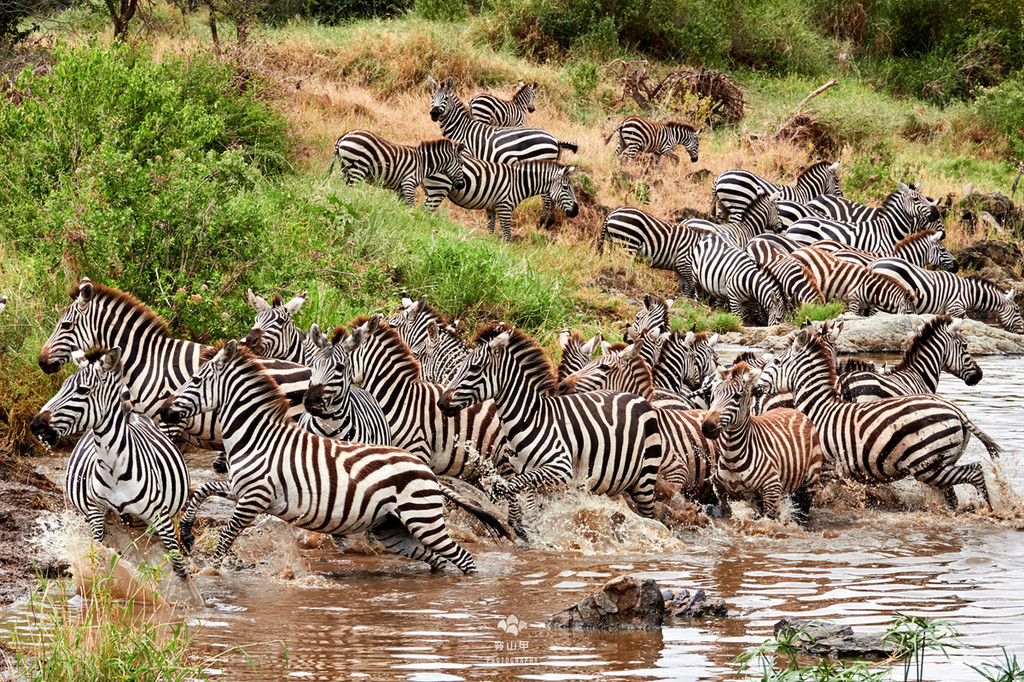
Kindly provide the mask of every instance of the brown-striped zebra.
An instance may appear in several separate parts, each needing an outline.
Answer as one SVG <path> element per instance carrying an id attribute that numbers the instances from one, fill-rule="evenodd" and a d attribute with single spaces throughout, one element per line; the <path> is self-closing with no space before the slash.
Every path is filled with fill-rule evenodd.
<path id="1" fill-rule="evenodd" d="M 806 522 L 812 497 L 821 473 L 822 453 L 818 435 L 810 419 L 797 410 L 781 408 L 770 410 L 760 415 L 752 415 L 750 410 L 753 388 L 760 378 L 762 370 L 751 368 L 743 361 L 728 369 L 716 369 L 717 386 L 713 389 L 711 405 L 702 423 L 702 433 L 715 441 L 717 454 L 717 481 L 720 491 L 729 497 L 753 501 L 758 512 L 777 519 L 779 512 L 779 503 L 783 494 L 794 493 L 797 521 Z"/>
<path id="2" fill-rule="evenodd" d="M 889 398 L 869 403 L 848 403 L 840 397 L 832 352 L 819 336 L 807 329 L 799 329 L 789 347 L 764 369 L 760 385 L 772 390 L 793 392 L 797 408 L 811 419 L 820 437 L 826 468 L 866 483 L 882 483 L 912 477 L 943 492 L 949 505 L 956 506 L 956 496 L 953 486 L 962 483 L 974 485 L 987 504 L 991 504 L 980 463 L 958 464 L 972 433 L 979 437 L 992 457 L 998 456 L 1001 448 L 973 424 L 960 408 L 951 402 L 934 395 Z"/>
<path id="3" fill-rule="evenodd" d="M 848 311 L 857 315 L 865 315 L 876 309 L 891 313 L 908 314 L 916 312 L 917 298 L 913 292 L 895 280 L 860 264 L 838 258 L 831 254 L 812 247 L 804 247 L 793 252 L 791 256 L 796 262 L 806 267 L 813 275 L 826 301 L 842 300 L 846 302 Z"/>
<path id="4" fill-rule="evenodd" d="M 261 513 L 272 514 L 303 529 L 338 536 L 369 532 L 387 548 L 406 557 L 425 561 L 436 570 L 447 560 L 464 572 L 476 570 L 472 557 L 449 537 L 443 515 L 445 498 L 463 507 L 500 535 L 508 534 L 498 519 L 473 505 L 442 483 L 420 459 L 398 448 L 335 441 L 304 431 L 287 417 L 287 404 L 277 385 L 268 377 L 261 363 L 246 349 L 233 340 L 215 352 L 190 381 L 181 386 L 162 408 L 161 416 L 170 423 L 216 409 L 225 425 L 224 443 L 229 463 L 229 481 L 204 484 L 194 493 L 182 518 L 183 536 L 192 523 L 199 506 L 212 494 L 235 501 L 235 508 L 227 527 L 221 534 L 212 561 L 217 565 L 241 532 Z"/>

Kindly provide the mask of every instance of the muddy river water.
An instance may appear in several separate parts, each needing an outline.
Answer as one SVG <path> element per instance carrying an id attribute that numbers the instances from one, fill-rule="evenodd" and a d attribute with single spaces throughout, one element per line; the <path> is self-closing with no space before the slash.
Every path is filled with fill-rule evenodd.
<path id="1" fill-rule="evenodd" d="M 707 528 L 674 535 L 632 520 L 610 530 L 612 514 L 623 507 L 608 500 L 564 499 L 551 504 L 558 517 L 538 530 L 546 549 L 524 551 L 486 540 L 467 544 L 480 569 L 476 575 L 430 574 L 425 566 L 392 556 L 340 552 L 331 547 L 297 550 L 290 530 L 269 524 L 242 540 L 239 551 L 260 566 L 195 577 L 208 605 L 186 610 L 196 629 L 199 651 L 212 654 L 240 645 L 259 643 L 246 651 L 258 661 L 254 669 L 239 653 L 227 655 L 208 672 L 230 679 L 353 679 L 440 682 L 450 680 L 736 680 L 734 656 L 765 639 L 782 614 L 825 618 L 880 629 L 898 612 L 959 621 L 964 647 L 927 657 L 925 680 L 978 680 L 969 666 L 1001 654 L 1000 647 L 1024 657 L 1024 533 L 1020 521 L 945 512 L 940 497 L 909 483 L 895 489 L 910 511 L 888 512 L 848 508 L 815 509 L 809 529 L 738 517 Z M 590 594 L 610 578 L 627 573 L 656 579 L 662 587 L 702 588 L 729 603 L 732 618 L 690 621 L 658 632 L 619 634 L 549 630 L 542 625 L 551 614 Z M 988 477 L 1000 516 L 1010 516 L 1024 491 L 1024 358 L 979 358 L 986 378 L 974 388 L 944 375 L 939 390 L 957 403 L 1007 450 Z M 27 628 L 23 605 L 0 614 L 0 628 Z M 987 459 L 979 442 L 972 438 L 965 460 Z"/>

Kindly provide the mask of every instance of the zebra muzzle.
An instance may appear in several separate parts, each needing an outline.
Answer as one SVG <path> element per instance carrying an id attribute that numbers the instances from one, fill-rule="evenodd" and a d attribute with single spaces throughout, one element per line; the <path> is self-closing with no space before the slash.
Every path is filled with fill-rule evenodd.
<path id="1" fill-rule="evenodd" d="M 459 413 L 461 408 L 456 406 L 452 405 L 452 395 L 449 391 L 445 391 L 439 399 L 437 403 L 438 407 L 445 416 L 452 417 Z"/>
<path id="2" fill-rule="evenodd" d="M 440 108 L 432 108 L 430 111 L 431 120 L 435 122 L 439 120 L 441 113 Z"/>
<path id="3" fill-rule="evenodd" d="M 41 352 L 38 360 L 38 364 L 42 371 L 47 374 L 53 374 L 60 370 L 64 363 L 50 359 L 50 351 L 48 347 L 44 347 Z"/>
<path id="4" fill-rule="evenodd" d="M 184 411 L 175 406 L 175 396 L 171 395 L 165 402 L 160 411 L 160 416 L 162 421 L 167 424 L 177 424 L 182 422 L 184 418 Z"/>
<path id="5" fill-rule="evenodd" d="M 967 372 L 966 372 L 963 378 L 964 383 L 968 386 L 973 386 L 978 384 L 983 379 L 983 373 L 980 367 L 976 367 Z"/>
<path id="6" fill-rule="evenodd" d="M 324 398 L 324 389 L 323 385 L 310 385 L 304 395 L 303 402 L 304 407 L 309 414 L 320 417 L 325 416 L 326 406 L 326 402 Z"/>
<path id="7" fill-rule="evenodd" d="M 261 350 L 263 330 L 254 327 L 243 339 L 242 342 L 250 348 L 255 354 L 261 354 Z"/>
<path id="8" fill-rule="evenodd" d="M 719 419 L 719 412 L 708 412 L 701 425 L 701 431 L 704 436 L 710 439 L 716 439 L 719 434 L 719 427 L 718 423 Z"/>
<path id="9" fill-rule="evenodd" d="M 54 446 L 59 438 L 59 434 L 53 428 L 51 424 L 51 412 L 46 412 L 42 412 L 34 416 L 30 423 L 30 430 L 35 437 L 41 442 L 47 445 Z"/>

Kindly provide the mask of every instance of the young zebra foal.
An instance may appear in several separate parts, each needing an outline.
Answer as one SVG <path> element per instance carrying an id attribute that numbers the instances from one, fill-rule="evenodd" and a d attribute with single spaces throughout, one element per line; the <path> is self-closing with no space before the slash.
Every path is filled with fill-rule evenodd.
<path id="1" fill-rule="evenodd" d="M 73 356 L 80 369 L 65 380 L 60 390 L 31 421 L 31 431 L 41 441 L 52 446 L 61 437 L 87 431 L 71 454 L 66 479 L 66 493 L 73 506 L 87 517 L 96 543 L 101 543 L 105 535 L 105 521 L 108 511 L 139 518 L 154 530 L 167 550 L 176 573 L 186 580 L 191 574 L 182 558 L 172 518 L 184 507 L 189 491 L 189 474 L 183 457 L 177 448 L 149 417 L 132 412 L 127 399 L 120 348 L 106 352 L 97 351 Z"/>
<path id="2" fill-rule="evenodd" d="M 335 143 L 334 155 L 328 173 L 333 169 L 334 162 L 338 161 L 343 175 L 348 185 L 368 180 L 379 182 L 383 187 L 397 192 L 409 206 L 414 206 L 414 190 L 429 176 L 445 176 L 457 190 L 464 186 L 462 162 L 463 143 L 446 139 L 422 142 L 416 147 L 394 144 L 368 131 L 356 130 L 341 135 Z"/>
<path id="3" fill-rule="evenodd" d="M 496 126 L 509 127 L 524 127 L 527 112 L 531 113 L 535 111 L 534 100 L 538 82 L 526 83 L 519 81 L 519 88 L 511 100 L 504 100 L 488 93 L 482 93 L 471 98 L 468 104 L 472 119 Z"/>
<path id="4" fill-rule="evenodd" d="M 715 440 L 718 457 L 717 480 L 720 488 L 727 496 L 739 499 L 756 500 L 755 509 L 773 519 L 778 518 L 780 497 L 785 493 L 794 493 L 798 522 L 806 523 L 814 488 L 818 485 L 823 459 L 818 434 L 809 418 L 797 410 L 781 408 L 770 410 L 758 416 L 751 415 L 752 392 L 761 375 L 761 370 L 749 367 L 746 362 L 739 362 L 730 369 L 717 368 L 716 377 L 720 383 L 713 389 L 711 406 L 704 419 L 701 428 L 704 435 Z"/>
<path id="5" fill-rule="evenodd" d="M 700 133 L 692 125 L 675 121 L 656 123 L 639 116 L 628 116 L 609 135 L 605 141 L 606 145 L 617 133 L 618 139 L 615 157 L 621 156 L 627 161 L 633 161 L 639 153 L 651 153 L 654 157 L 654 166 L 658 166 L 662 155 L 672 159 L 678 164 L 680 160 L 673 150 L 677 145 L 683 145 L 693 163 L 698 162 L 699 138 Z"/>
<path id="6" fill-rule="evenodd" d="M 285 416 L 288 405 L 257 359 L 246 349 L 231 340 L 167 401 L 161 415 L 170 423 L 205 411 L 218 410 L 224 423 L 224 442 L 229 462 L 229 481 L 203 484 L 193 495 L 182 521 L 183 533 L 192 526 L 198 507 L 212 494 L 236 501 L 233 516 L 220 537 L 212 562 L 218 565 L 240 532 L 250 525 L 259 513 L 272 514 L 303 529 L 333 535 L 351 535 L 368 531 L 391 551 L 429 564 L 436 571 L 446 560 L 464 572 L 476 570 L 472 556 L 450 538 L 443 517 L 443 499 L 448 499 L 463 507 L 500 535 L 508 537 L 503 524 L 441 483 L 421 460 L 397 448 L 334 441 L 306 432 Z"/>

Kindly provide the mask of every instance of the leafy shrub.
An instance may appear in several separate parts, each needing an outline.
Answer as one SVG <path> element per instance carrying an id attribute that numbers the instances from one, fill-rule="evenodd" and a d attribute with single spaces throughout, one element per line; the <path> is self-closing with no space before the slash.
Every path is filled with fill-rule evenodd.
<path id="1" fill-rule="evenodd" d="M 593 63 L 580 61 L 574 64 L 568 68 L 569 79 L 577 98 L 584 99 L 589 98 L 595 91 L 599 82 L 600 76 L 597 66 Z"/>
<path id="2" fill-rule="evenodd" d="M 413 0 L 309 0 L 306 10 L 306 14 L 326 24 L 335 24 L 354 19 L 374 17 L 388 17 L 403 13 L 413 8 Z"/>
<path id="3" fill-rule="evenodd" d="M 977 100 L 974 106 L 975 112 L 983 122 L 1008 135 L 1024 136 L 1024 74 L 1015 79 L 1004 81 L 1000 86 L 986 90 Z"/>
<path id="4" fill-rule="evenodd" d="M 415 9 L 418 14 L 429 20 L 442 21 L 451 21 L 465 18 L 469 14 L 470 10 L 469 4 L 464 0 L 415 0 Z"/>

